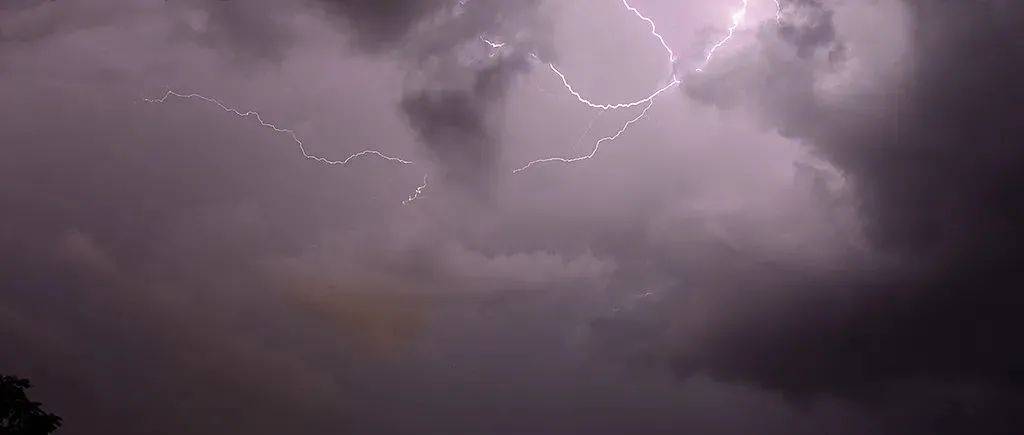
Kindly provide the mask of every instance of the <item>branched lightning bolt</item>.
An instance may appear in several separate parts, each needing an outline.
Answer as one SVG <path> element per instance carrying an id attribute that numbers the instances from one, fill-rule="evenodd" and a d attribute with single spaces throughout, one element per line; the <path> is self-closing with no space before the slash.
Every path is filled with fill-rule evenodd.
<path id="1" fill-rule="evenodd" d="M 188 100 L 197 99 L 216 105 L 221 109 L 242 118 L 254 117 L 261 126 L 265 127 L 288 136 L 295 142 L 304 158 L 328 165 L 345 165 L 355 159 L 368 156 L 374 156 L 391 162 L 410 165 L 414 162 L 384 154 L 380 151 L 371 149 L 364 150 L 353 154 L 342 160 L 335 160 L 308 153 L 303 142 L 298 136 L 294 130 L 280 127 L 273 123 L 266 122 L 258 112 L 251 110 L 244 112 L 229 106 L 217 99 L 195 93 L 186 94 L 168 90 L 162 97 L 154 99 L 147 98 L 143 100 L 151 103 L 164 103 L 171 97 Z"/>
<path id="2" fill-rule="evenodd" d="M 561 81 L 567 92 L 587 107 L 604 111 L 630 108 L 643 106 L 640 113 L 623 124 L 615 134 L 598 139 L 590 153 L 572 158 L 554 157 L 535 160 L 512 172 L 518 173 L 538 164 L 552 162 L 572 163 L 593 158 L 598 152 L 602 144 L 615 140 L 625 134 L 629 127 L 643 119 L 654 104 L 654 100 L 663 93 L 682 83 L 676 72 L 677 57 L 663 36 L 658 32 L 656 23 L 633 6 L 626 0 L 620 0 L 625 8 L 650 26 L 650 32 L 660 43 L 667 55 L 667 62 L 673 67 L 670 81 L 647 96 L 636 100 L 616 103 L 599 104 L 584 96 L 571 85 L 569 79 L 552 63 L 547 64 L 549 68 Z M 261 126 L 286 135 L 297 145 L 303 157 L 327 165 L 345 165 L 355 159 L 372 156 L 391 162 L 407 165 L 413 165 L 411 161 L 387 155 L 378 150 L 368 149 L 352 154 L 342 160 L 335 160 L 309 153 L 306 149 L 305 145 L 294 130 L 280 127 L 273 123 L 266 122 L 258 112 L 251 110 L 245 112 L 229 106 L 217 99 L 196 93 L 181 93 L 169 90 L 159 98 L 143 100 L 152 103 L 163 103 L 172 97 L 185 100 L 198 99 L 216 105 L 221 109 L 242 118 L 254 117 Z M 742 8 L 731 15 L 732 23 L 726 36 L 709 49 L 702 65 L 695 70 L 700 73 L 710 62 L 718 49 L 725 45 L 732 37 L 747 13 L 748 0 L 742 0 Z M 427 187 L 427 174 L 422 183 L 402 204 L 410 204 L 419 198 Z M 481 36 L 481 40 L 496 52 L 506 46 L 506 43 L 493 41 Z M 781 22 L 782 7 L 780 0 L 776 0 L 776 21 Z M 464 5 L 467 0 L 461 0 L 459 4 Z M 531 54 L 534 58 L 538 58 L 535 54 Z"/>
<path id="3" fill-rule="evenodd" d="M 607 110 L 630 108 L 645 105 L 664 92 L 681 83 L 674 71 L 669 82 L 646 97 L 633 101 L 619 103 L 605 104 L 598 104 L 585 97 L 570 84 L 565 74 L 560 71 L 553 63 L 548 63 L 550 70 L 559 77 L 567 91 L 576 98 L 579 102 L 584 104 L 591 108 Z M 629 4 L 627 0 L 621 0 L 623 6 L 641 20 L 646 22 L 650 27 L 651 33 L 661 44 L 668 56 L 668 61 L 669 65 L 675 65 L 677 58 L 674 52 L 657 29 L 656 23 L 650 18 L 644 15 L 637 9 Z"/>
<path id="4" fill-rule="evenodd" d="M 646 16 L 626 0 L 621 0 L 623 6 L 641 20 L 646 22 L 650 27 L 651 33 L 661 44 L 668 56 L 668 60 L 673 72 L 669 83 L 647 96 L 634 101 L 606 104 L 595 103 L 576 90 L 570 83 L 566 76 L 552 63 L 548 63 L 549 68 L 562 82 L 568 93 L 572 95 L 581 103 L 591 108 L 604 110 L 623 109 L 640 106 L 644 106 L 640 114 L 626 122 L 615 134 L 598 139 L 589 154 L 570 158 L 564 157 L 551 157 L 534 160 L 517 169 L 513 170 L 514 174 L 524 171 L 535 165 L 552 162 L 573 163 L 593 158 L 597 153 L 603 143 L 615 140 L 624 134 L 630 126 L 644 118 L 658 96 L 681 83 L 675 68 L 677 57 L 662 35 L 658 32 L 656 24 L 652 18 Z M 713 58 L 716 51 L 727 43 L 732 37 L 746 15 L 748 7 L 748 0 L 742 0 L 742 7 L 731 15 L 732 23 L 728 30 L 727 35 L 711 47 L 705 57 L 703 64 L 694 70 L 701 72 Z M 776 16 L 777 20 L 781 20 L 781 5 L 779 0 L 775 0 L 777 8 Z M 501 48 L 492 43 L 487 41 L 492 48 Z"/>
<path id="5" fill-rule="evenodd" d="M 668 56 L 667 60 L 672 67 L 671 81 L 646 97 L 633 101 L 609 104 L 598 104 L 585 97 L 573 88 L 565 75 L 552 63 L 548 64 L 549 68 L 560 78 L 566 90 L 580 102 L 591 108 L 606 110 L 621 109 L 635 107 L 643 105 L 642 111 L 635 117 L 626 122 L 615 134 L 598 139 L 589 154 L 570 158 L 560 157 L 551 157 L 534 160 L 517 169 L 513 170 L 514 175 L 530 168 L 535 165 L 552 162 L 572 163 L 593 158 L 598 152 L 602 144 L 615 140 L 627 132 L 630 126 L 644 118 L 658 96 L 681 83 L 676 73 L 675 68 L 677 57 L 662 35 L 658 32 L 656 23 L 633 6 L 626 0 L 620 0 L 625 8 L 650 26 L 651 33 L 661 44 Z"/>

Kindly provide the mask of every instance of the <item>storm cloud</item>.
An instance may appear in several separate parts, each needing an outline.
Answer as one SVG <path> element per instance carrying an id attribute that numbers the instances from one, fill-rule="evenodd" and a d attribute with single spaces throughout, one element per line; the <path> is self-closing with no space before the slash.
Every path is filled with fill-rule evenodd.
<path id="1" fill-rule="evenodd" d="M 746 20 L 703 72 L 692 72 L 709 44 L 724 36 L 733 2 L 634 1 L 676 49 L 682 87 L 657 98 L 647 116 L 583 163 L 539 165 L 514 176 L 510 170 L 538 157 L 579 155 L 639 112 L 591 110 L 580 105 L 542 62 L 554 62 L 594 101 L 632 99 L 656 89 L 670 67 L 650 28 L 615 1 L 209 1 L 71 2 L 19 1 L 0 8 L 0 211 L 0 371 L 33 379 L 33 398 L 63 417 L 68 433 L 707 433 L 1016 433 L 1021 426 L 1020 284 L 1016 271 L 1020 237 L 1019 73 L 1022 7 L 1013 2 L 790 0 L 776 22 L 773 2 L 752 1 Z M 169 89 L 204 93 L 297 133 L 310 153 L 337 159 L 371 147 L 416 162 L 408 166 L 370 157 L 331 167 L 304 159 L 289 137 L 196 99 L 146 103 Z M 419 200 L 402 205 L 426 174 L 429 181 Z"/>

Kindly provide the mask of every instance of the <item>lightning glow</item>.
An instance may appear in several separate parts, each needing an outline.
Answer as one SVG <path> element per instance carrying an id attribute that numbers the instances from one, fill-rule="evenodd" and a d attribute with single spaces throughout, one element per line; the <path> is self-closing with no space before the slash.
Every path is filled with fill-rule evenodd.
<path id="1" fill-rule="evenodd" d="M 311 154 L 306 150 L 304 142 L 300 139 L 294 130 L 280 127 L 273 123 L 265 121 L 259 113 L 251 110 L 244 112 L 229 106 L 217 99 L 195 93 L 186 94 L 168 90 L 161 98 L 143 100 L 150 103 L 165 103 L 169 97 L 173 97 L 184 100 L 197 99 L 216 105 L 221 109 L 242 118 L 254 117 L 261 126 L 268 128 L 278 133 L 288 135 L 298 147 L 303 157 L 307 159 L 316 161 L 330 166 L 337 165 L 343 166 L 355 159 L 371 156 L 395 163 L 410 165 L 414 162 L 387 155 L 378 150 L 368 149 L 350 155 L 346 158 L 341 160 L 335 160 Z"/>

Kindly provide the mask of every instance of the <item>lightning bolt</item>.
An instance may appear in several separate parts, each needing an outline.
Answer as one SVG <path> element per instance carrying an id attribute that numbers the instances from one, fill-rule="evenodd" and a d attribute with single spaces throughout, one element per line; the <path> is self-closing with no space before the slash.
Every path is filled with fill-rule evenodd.
<path id="1" fill-rule="evenodd" d="M 732 23 L 728 29 L 727 35 L 716 43 L 708 51 L 704 63 L 701 67 L 696 68 L 696 72 L 702 72 L 705 67 L 709 64 L 716 51 L 727 43 L 734 35 L 735 31 L 742 22 L 746 15 L 748 8 L 748 0 L 742 0 L 742 7 L 731 15 Z M 776 0 L 776 5 L 781 9 L 781 4 Z"/>
<path id="2" fill-rule="evenodd" d="M 632 124 L 638 122 L 645 117 L 648 111 L 653 105 L 654 101 L 650 100 L 647 104 L 640 113 L 640 114 L 626 122 L 615 134 L 601 138 L 597 141 L 589 154 L 571 158 L 557 157 L 552 157 L 534 160 L 517 169 L 513 170 L 513 174 L 517 174 L 530 168 L 535 165 L 552 162 L 560 162 L 570 164 L 589 159 L 595 157 L 603 143 L 616 140 L 626 132 Z"/>
<path id="3" fill-rule="evenodd" d="M 521 167 L 513 170 L 513 174 L 517 174 L 539 164 L 555 162 L 568 163 L 574 163 L 590 159 L 596 156 L 602 144 L 615 140 L 625 134 L 629 127 L 643 119 L 653 105 L 655 98 L 672 88 L 682 83 L 676 72 L 677 57 L 674 52 L 658 29 L 653 19 L 645 15 L 626 0 L 620 0 L 623 6 L 638 18 L 649 25 L 651 35 L 657 39 L 666 53 L 668 62 L 672 67 L 672 76 L 669 82 L 649 95 L 640 99 L 616 103 L 599 104 L 584 96 L 571 85 L 567 77 L 552 63 L 548 63 L 548 67 L 561 81 L 566 91 L 581 103 L 593 109 L 610 110 L 625 109 L 642 106 L 642 111 L 635 117 L 629 120 L 618 130 L 614 134 L 598 139 L 589 154 L 572 157 L 550 157 L 533 160 Z M 694 70 L 701 73 L 714 57 L 717 50 L 727 44 L 745 17 L 749 6 L 749 0 L 742 0 L 741 8 L 731 15 L 731 23 L 725 36 L 709 49 L 701 66 Z M 775 0 L 777 10 L 775 19 L 780 20 L 782 7 L 779 0 Z M 499 48 L 495 44 L 489 43 L 492 48 Z"/>
<path id="4" fill-rule="evenodd" d="M 368 149 L 350 155 L 342 160 L 335 160 L 311 154 L 306 150 L 305 145 L 294 130 L 280 127 L 273 123 L 265 121 L 258 112 L 251 110 L 244 112 L 229 106 L 217 99 L 195 93 L 186 94 L 168 90 L 162 97 L 154 99 L 144 98 L 145 102 L 160 104 L 164 103 L 171 97 L 187 100 L 198 99 L 215 105 L 221 109 L 242 118 L 254 117 L 260 125 L 287 136 L 297 145 L 303 157 L 307 159 L 316 161 L 330 166 L 337 165 L 343 166 L 355 159 L 370 156 L 374 156 L 392 162 L 411 166 L 414 162 L 387 155 L 378 150 Z"/>
<path id="5" fill-rule="evenodd" d="M 650 32 L 660 43 L 667 55 L 668 64 L 673 66 L 673 71 L 670 82 L 656 90 L 651 94 L 638 100 L 618 103 L 604 104 L 595 103 L 576 90 L 570 83 L 565 74 L 560 71 L 553 63 L 547 63 L 550 69 L 562 82 L 567 91 L 581 103 L 593 109 L 611 110 L 629 108 L 645 105 L 664 92 L 681 83 L 674 70 L 677 57 L 662 35 L 658 32 L 656 23 L 632 5 L 626 0 L 620 0 L 623 6 L 641 20 L 647 23 L 650 27 Z"/>
<path id="6" fill-rule="evenodd" d="M 428 181 L 428 175 L 424 175 L 423 181 L 421 185 L 417 187 L 411 195 L 407 199 L 403 201 L 403 205 L 407 205 L 410 204 L 418 199 L 427 187 Z"/>
<path id="7" fill-rule="evenodd" d="M 493 49 L 499 49 L 505 46 L 507 44 L 505 43 L 494 42 L 482 36 L 480 38 L 484 43 L 488 45 Z"/>
<path id="8" fill-rule="evenodd" d="M 569 82 L 566 76 L 552 64 L 548 64 L 550 69 L 560 78 L 566 90 L 580 102 L 594 109 L 610 110 L 630 108 L 640 106 L 648 103 L 664 92 L 681 83 L 681 82 L 673 76 L 673 80 L 650 95 L 638 100 L 626 102 L 607 104 L 601 104 L 595 103 L 574 89 L 574 88 Z"/>

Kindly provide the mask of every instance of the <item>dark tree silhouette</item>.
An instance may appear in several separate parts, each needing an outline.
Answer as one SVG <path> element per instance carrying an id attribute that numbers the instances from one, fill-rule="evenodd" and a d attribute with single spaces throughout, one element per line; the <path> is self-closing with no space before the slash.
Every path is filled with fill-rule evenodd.
<path id="1" fill-rule="evenodd" d="M 53 414 L 41 410 L 40 403 L 29 400 L 24 391 L 32 386 L 28 380 L 10 376 L 0 375 L 0 435 L 42 435 L 49 434 L 57 430 L 61 425 L 61 418 Z"/>

